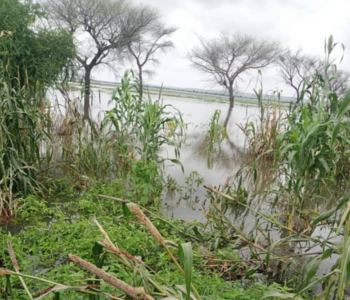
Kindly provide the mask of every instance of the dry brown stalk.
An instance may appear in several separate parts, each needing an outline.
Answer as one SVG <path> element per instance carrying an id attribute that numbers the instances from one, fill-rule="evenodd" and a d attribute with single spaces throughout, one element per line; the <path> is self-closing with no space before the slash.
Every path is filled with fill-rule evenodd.
<path id="1" fill-rule="evenodd" d="M 238 200 L 237 199 L 230 196 L 216 189 L 210 188 L 212 187 L 204 186 L 204 188 L 212 192 L 219 194 L 219 195 L 232 201 L 238 203 Z"/>
<path id="2" fill-rule="evenodd" d="M 234 264 L 232 265 L 234 265 L 238 263 L 255 262 L 262 262 L 266 259 L 257 259 L 236 260 L 224 259 L 210 259 L 207 261 L 211 263 L 216 262 L 230 263 L 228 265 Z M 270 260 L 281 260 L 298 257 L 306 256 L 310 256 L 319 255 L 323 253 L 321 252 L 314 252 L 310 253 L 301 253 L 293 255 L 271 257 Z"/>
<path id="3" fill-rule="evenodd" d="M 106 199 L 108 199 L 116 201 L 123 203 L 130 203 L 130 201 L 128 200 L 123 199 L 110 196 L 103 195 L 99 194 L 99 197 Z"/>
<path id="4" fill-rule="evenodd" d="M 101 279 L 122 291 L 126 294 L 132 297 L 137 300 L 156 300 L 151 296 L 146 294 L 143 288 L 135 288 L 116 278 L 104 271 L 98 268 L 92 264 L 84 260 L 77 256 L 69 254 L 69 259 L 78 265 L 82 268 L 87 270 Z"/>
<path id="5" fill-rule="evenodd" d="M 239 238 L 246 243 L 249 244 L 255 248 L 261 251 L 266 252 L 266 249 L 265 249 L 258 245 L 250 241 L 242 236 L 238 235 L 238 239 Z"/>
<path id="6" fill-rule="evenodd" d="M 7 243 L 10 256 L 11 261 L 16 272 L 18 274 L 20 273 L 19 268 L 19 266 L 13 249 L 12 244 L 10 240 L 8 240 Z M 24 280 L 20 275 L 19 278 L 24 288 L 30 299 L 34 299 L 33 298 Z"/>
<path id="7" fill-rule="evenodd" d="M 37 293 L 38 294 L 33 295 L 34 298 L 37 298 L 49 292 L 57 286 L 51 286 L 49 287 L 48 287 L 44 289 Z M 80 285 L 76 285 L 76 286 L 81 287 L 85 287 L 100 288 L 100 285 L 96 284 L 84 284 L 86 285 L 81 284 Z M 79 291 L 82 292 L 86 292 L 84 291 Z M 66 283 L 61 283 L 64 284 Z"/>
<path id="8" fill-rule="evenodd" d="M 37 298 L 49 292 L 54 288 L 55 288 L 55 286 L 52 286 L 48 287 L 44 289 L 37 293 L 38 294 L 33 295 L 34 298 Z"/>
<path id="9" fill-rule="evenodd" d="M 7 270 L 0 270 L 0 277 L 8 275 L 8 274 Z"/>
<path id="10" fill-rule="evenodd" d="M 95 217 L 94 220 L 95 223 L 98 227 L 101 232 L 104 236 L 107 241 L 109 242 L 110 246 L 116 249 L 118 249 L 111 241 L 107 233 L 99 223 Z"/>
<path id="11" fill-rule="evenodd" d="M 157 229 L 144 213 L 142 211 L 139 207 L 139 206 L 134 203 L 131 203 L 130 206 L 131 211 L 133 212 L 140 221 L 140 222 L 146 226 L 149 231 L 154 237 L 161 245 L 165 246 L 165 242 L 162 236 Z"/>
<path id="12" fill-rule="evenodd" d="M 135 257 L 129 253 L 120 249 L 117 249 L 104 240 L 100 240 L 100 243 L 104 245 L 109 251 L 119 256 L 124 256 L 129 259 L 129 260 L 134 262 L 138 264 L 142 264 L 143 262 Z"/>
<path id="13" fill-rule="evenodd" d="M 11 243 L 8 239 L 7 243 L 10 256 L 11 261 L 14 268 L 17 273 L 19 272 L 19 267 L 13 248 Z"/>

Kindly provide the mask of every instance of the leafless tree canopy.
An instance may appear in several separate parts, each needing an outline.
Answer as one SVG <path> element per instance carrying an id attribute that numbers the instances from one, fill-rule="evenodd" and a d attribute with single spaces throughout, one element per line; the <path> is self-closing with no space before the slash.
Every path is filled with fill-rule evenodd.
<path id="1" fill-rule="evenodd" d="M 159 60 L 155 57 L 155 53 L 160 51 L 164 52 L 170 48 L 174 47 L 173 42 L 169 39 L 173 33 L 178 29 L 174 27 L 167 27 L 164 23 L 160 21 L 160 15 L 154 10 L 154 17 L 153 21 L 149 23 L 149 25 L 145 27 L 142 33 L 135 39 L 131 40 L 128 45 L 128 49 L 131 56 L 136 62 L 138 68 L 138 72 L 140 84 L 140 92 L 142 98 L 143 88 L 143 73 L 146 73 L 151 76 L 153 72 L 150 69 L 146 70 L 144 68 L 147 62 L 150 66 L 151 65 L 155 66 L 159 64 Z"/>
<path id="2" fill-rule="evenodd" d="M 335 93 L 341 98 L 345 96 L 350 87 L 350 72 L 334 68 L 328 73 L 329 80 L 328 81 L 329 89 L 330 91 Z"/>
<path id="3" fill-rule="evenodd" d="M 260 69 L 267 66 L 275 61 L 280 49 L 279 43 L 266 39 L 259 39 L 255 37 L 241 34 L 229 35 L 223 32 L 217 39 L 207 40 L 200 37 L 200 46 L 193 48 L 188 55 L 188 56 L 194 67 L 203 72 L 210 75 L 219 85 L 223 86 L 229 91 L 230 101 L 230 107 L 234 106 L 233 86 L 237 78 L 244 73 L 254 69 Z"/>
<path id="4" fill-rule="evenodd" d="M 325 63 L 320 57 L 301 54 L 303 53 L 300 49 L 295 52 L 288 51 L 278 57 L 277 62 L 280 68 L 280 75 L 286 84 L 290 86 L 295 90 L 297 103 L 301 102 L 302 95 L 302 91 L 305 91 L 312 87 L 313 80 L 318 80 L 315 75 L 319 74 L 324 80 L 328 90 L 336 93 L 340 96 L 344 95 L 349 87 L 350 73 L 346 71 L 339 70 L 332 65 L 332 62 Z M 330 64 L 328 68 L 326 68 L 326 63 Z"/>
<path id="5" fill-rule="evenodd" d="M 125 49 L 131 40 L 136 39 L 142 30 L 154 21 L 155 15 L 153 10 L 145 6 L 135 7 L 125 0 L 45 0 L 44 5 L 51 17 L 59 27 L 68 28 L 75 37 L 77 48 L 77 60 L 83 68 L 85 72 L 85 90 L 84 113 L 84 119 L 89 119 L 90 83 L 92 69 L 102 64 L 113 66 L 113 62 L 119 57 L 119 53 Z"/>
<path id="6" fill-rule="evenodd" d="M 279 56 L 277 62 L 280 68 L 280 75 L 286 84 L 290 86 L 295 90 L 297 103 L 299 103 L 301 99 L 302 90 L 308 88 L 311 84 L 312 79 L 315 74 L 320 74 L 324 68 L 324 64 L 322 63 L 321 59 L 315 56 L 311 56 L 303 55 L 300 49 L 295 52 L 288 51 Z"/>

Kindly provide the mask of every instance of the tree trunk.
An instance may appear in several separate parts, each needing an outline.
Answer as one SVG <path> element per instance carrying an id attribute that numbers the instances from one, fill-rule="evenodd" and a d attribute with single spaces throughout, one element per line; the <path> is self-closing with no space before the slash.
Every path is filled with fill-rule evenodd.
<path id="1" fill-rule="evenodd" d="M 83 120 L 86 121 L 90 121 L 90 104 L 91 86 L 91 69 L 89 68 L 85 68 L 85 72 L 84 81 L 85 79 L 84 86 L 84 111 Z"/>
<path id="2" fill-rule="evenodd" d="M 228 112 L 225 120 L 223 125 L 226 129 L 228 124 L 228 123 L 230 119 L 234 105 L 234 97 L 233 88 L 233 84 L 230 84 L 229 88 L 228 86 L 229 96 L 230 104 Z"/>
<path id="3" fill-rule="evenodd" d="M 233 108 L 234 107 L 230 105 L 228 112 L 226 116 L 226 118 L 223 125 L 226 129 L 231 116 Z"/>
<path id="4" fill-rule="evenodd" d="M 228 86 L 229 96 L 230 104 L 230 108 L 233 108 L 234 106 L 234 95 L 233 88 L 233 84 L 230 84 L 229 88 Z"/>
<path id="5" fill-rule="evenodd" d="M 142 101 L 143 95 L 143 81 L 142 72 L 142 68 L 143 67 L 139 66 L 139 77 L 140 93 L 140 101 Z"/>
<path id="6" fill-rule="evenodd" d="M 296 104 L 299 104 L 301 99 L 300 98 L 300 94 L 298 90 L 296 90 L 296 94 L 297 98 L 296 100 Z"/>

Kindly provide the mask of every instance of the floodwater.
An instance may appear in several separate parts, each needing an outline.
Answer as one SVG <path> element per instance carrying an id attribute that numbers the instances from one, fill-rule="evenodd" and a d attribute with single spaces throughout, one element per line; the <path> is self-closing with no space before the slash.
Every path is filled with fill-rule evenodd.
<path id="1" fill-rule="evenodd" d="M 200 222 L 206 222 L 204 210 L 208 211 L 210 203 L 207 190 L 202 185 L 223 186 L 231 177 L 232 183 L 237 172 L 252 165 L 253 158 L 247 157 L 244 150 L 245 142 L 245 135 L 236 124 L 244 125 L 248 122 L 257 122 L 260 111 L 257 106 L 237 104 L 233 109 L 227 128 L 229 137 L 223 141 L 211 156 L 211 166 L 208 165 L 208 156 L 206 152 L 205 137 L 210 119 L 216 110 L 221 110 L 221 122 L 225 119 L 228 108 L 228 103 L 207 102 L 192 99 L 164 96 L 162 100 L 164 105 L 170 104 L 181 112 L 184 121 L 187 125 L 187 138 L 182 146 L 180 160 L 184 168 L 184 174 L 179 166 L 167 161 L 165 161 L 165 173 L 175 179 L 178 185 L 182 186 L 182 191 L 164 192 L 161 200 L 163 213 L 170 217 L 183 220 L 187 222 L 196 220 Z M 270 170 L 271 166 L 267 163 L 259 168 L 257 179 L 255 183 L 252 174 L 248 172 L 244 173 L 243 184 L 248 192 L 248 204 L 257 211 L 270 215 L 285 212 L 285 203 L 274 205 L 275 195 L 269 191 L 276 187 L 276 181 L 275 172 Z M 263 246 L 269 244 L 260 232 L 265 233 L 272 242 L 287 236 L 288 232 L 258 217 L 248 209 L 236 206 L 231 210 L 227 211 L 227 218 L 245 235 L 249 235 L 253 229 L 254 236 L 260 236 L 259 244 Z M 108 103 L 111 97 L 111 91 L 93 91 L 94 98 L 91 111 L 94 120 L 101 121 L 105 111 L 111 108 L 113 104 Z M 281 256 L 303 253 L 311 246 L 308 242 L 278 247 L 275 254 Z M 327 199 L 321 198 L 317 200 L 313 199 L 306 204 L 306 208 L 322 212 L 332 208 L 332 189 Z M 192 173 L 202 177 L 202 182 L 189 193 L 187 180 Z M 333 255 L 329 260 L 321 265 L 318 274 L 321 275 L 328 272 L 338 257 Z M 57 109 L 63 110 L 64 103 L 61 94 L 52 94 Z M 170 147 L 164 147 L 160 154 L 165 158 L 174 158 L 174 149 Z M 319 227 L 311 234 L 326 236 L 330 230 L 326 227 Z M 71 99 L 81 99 L 79 92 L 72 92 Z M 314 247 L 311 252 L 317 252 L 322 250 L 318 247 Z M 82 112 L 82 105 L 78 101 L 78 110 Z M 285 222 L 281 213 L 280 218 L 281 223 Z M 304 264 L 304 258 L 299 263 Z M 156 95 L 153 100 L 158 100 Z"/>
<path id="2" fill-rule="evenodd" d="M 193 99 L 163 96 L 164 105 L 170 104 L 180 111 L 187 126 L 187 138 L 181 149 L 180 161 L 184 167 L 184 174 L 178 165 L 173 164 L 169 161 L 165 163 L 165 173 L 175 179 L 178 185 L 183 186 L 182 191 L 164 192 L 162 199 L 163 214 L 173 218 L 180 219 L 186 222 L 196 220 L 204 223 L 206 219 L 204 212 L 209 210 L 208 192 L 202 185 L 215 186 L 223 186 L 230 177 L 233 181 L 238 171 L 252 165 L 253 158 L 248 157 L 245 153 L 245 136 L 237 124 L 245 125 L 248 121 L 257 124 L 260 111 L 258 107 L 238 104 L 233 108 L 230 120 L 227 127 L 229 137 L 221 143 L 216 152 L 211 156 L 212 164 L 208 167 L 208 156 L 206 152 L 205 137 L 210 119 L 216 110 L 221 110 L 221 122 L 225 119 L 228 108 L 228 103 L 206 102 Z M 286 208 L 284 202 L 274 205 L 275 195 L 269 191 L 276 187 L 276 174 L 271 170 L 271 166 L 267 163 L 260 167 L 256 183 L 253 177 L 248 171 L 243 178 L 243 184 L 248 192 L 248 204 L 254 209 L 267 215 L 276 214 L 283 213 Z M 258 243 L 262 246 L 266 246 L 270 243 L 288 236 L 289 232 L 278 227 L 257 216 L 248 209 L 236 206 L 231 210 L 227 210 L 226 217 L 247 237 L 250 233 L 260 237 Z M 286 244 L 276 247 L 275 255 L 284 256 L 321 251 L 321 247 L 315 247 L 309 242 Z M 321 213 L 333 207 L 333 200 L 341 195 L 334 196 L 331 188 L 328 195 L 319 199 L 313 199 L 304 205 L 306 209 L 312 209 Z M 108 93 L 99 93 L 97 98 L 101 99 L 101 103 L 95 104 L 92 111 L 94 118 L 98 118 L 100 112 L 108 108 L 105 104 L 110 97 Z M 186 179 L 194 172 L 203 178 L 203 182 L 189 194 Z M 323 275 L 329 272 L 339 256 L 333 255 L 328 260 L 321 263 L 317 275 Z M 296 261 L 290 268 L 289 277 L 295 273 L 291 270 L 300 270 L 301 266 L 312 256 L 306 256 Z M 311 236 L 327 236 L 330 229 L 324 226 L 315 228 Z M 164 147 L 160 154 L 165 158 L 174 158 L 174 153 L 172 147 Z M 282 214 L 277 218 L 282 224 L 286 222 L 284 215 Z M 268 236 L 269 242 L 264 238 L 261 232 Z M 249 253 L 241 253 L 249 258 Z M 154 96 L 155 101 L 159 96 Z M 318 286 L 317 291 L 322 287 Z"/>
<path id="3" fill-rule="evenodd" d="M 165 193 L 163 196 L 162 202 L 164 209 L 163 213 L 171 217 L 188 221 L 205 221 L 205 217 L 202 209 L 202 204 L 206 197 L 207 192 L 202 185 L 216 186 L 224 184 L 228 178 L 234 176 L 246 163 L 248 159 L 244 152 L 245 137 L 243 133 L 236 124 L 245 124 L 249 121 L 254 121 L 258 118 L 259 111 L 258 107 L 238 104 L 233 109 L 228 127 L 228 138 L 221 143 L 216 153 L 211 155 L 212 165 L 208 168 L 208 157 L 205 152 L 205 136 L 210 119 L 216 110 L 221 111 L 221 123 L 225 119 L 228 109 L 228 103 L 208 102 L 186 98 L 163 96 L 162 101 L 163 105 L 172 105 L 175 109 L 170 108 L 168 109 L 178 115 L 177 109 L 182 114 L 183 120 L 187 125 L 187 135 L 185 143 L 182 144 L 180 160 L 184 168 L 184 174 L 180 166 L 167 161 L 164 166 L 166 174 L 174 178 L 179 185 L 185 187 L 185 180 L 191 173 L 195 171 L 203 178 L 203 182 L 193 193 L 190 198 L 186 200 L 182 199 L 185 192 Z M 108 104 L 111 97 L 111 92 L 94 90 L 91 112 L 93 119 L 97 121 L 101 121 L 104 115 L 104 111 L 111 109 L 114 103 Z M 174 158 L 174 149 L 171 147 L 162 147 L 160 155 L 165 158 Z M 54 96 L 57 99 L 56 103 L 60 103 L 61 111 L 64 104 L 59 93 Z M 72 92 L 72 99 L 76 99 L 80 98 L 80 92 Z M 158 95 L 152 95 L 153 100 L 158 100 Z M 82 104 L 78 104 L 79 111 L 83 110 Z M 198 201 L 191 201 L 194 199 Z"/>
<path id="4" fill-rule="evenodd" d="M 257 106 L 238 104 L 233 108 L 230 120 L 227 127 L 228 137 L 219 146 L 216 152 L 211 155 L 212 166 L 208 167 L 208 156 L 205 150 L 205 137 L 210 119 L 216 110 L 221 111 L 221 122 L 225 120 L 228 109 L 228 103 L 210 102 L 186 98 L 163 96 L 161 101 L 165 105 L 169 104 L 176 109 L 168 108 L 176 114 L 180 111 L 184 121 L 187 125 L 187 137 L 182 146 L 180 160 L 184 168 L 184 174 L 179 166 L 168 161 L 164 165 L 166 174 L 174 178 L 179 185 L 184 187 L 182 192 L 164 193 L 162 201 L 164 208 L 164 213 L 169 216 L 186 221 L 205 221 L 202 205 L 207 197 L 207 192 L 203 185 L 214 186 L 224 185 L 229 177 L 234 177 L 242 168 L 251 166 L 254 159 L 246 156 L 245 151 L 245 135 L 237 125 L 245 125 L 248 121 L 257 124 L 260 110 Z M 271 213 L 273 208 L 278 213 L 278 207 L 272 208 L 272 202 L 275 197 L 268 191 L 274 188 L 276 183 L 275 173 L 270 170 L 271 166 L 267 163 L 261 167 L 257 178 L 257 182 L 253 182 L 252 176 L 245 176 L 243 182 L 248 192 L 248 202 L 259 210 Z M 101 91 L 94 89 L 92 94 L 93 98 L 91 112 L 93 119 L 100 122 L 103 118 L 105 111 L 113 107 L 113 103 L 109 103 L 111 96 L 111 91 Z M 240 209 L 240 213 L 231 212 L 235 222 L 247 234 L 255 222 L 255 217 L 249 211 L 242 214 Z M 189 197 L 184 197 L 186 190 L 185 179 L 193 172 L 197 172 L 203 178 L 203 182 L 193 192 Z M 312 209 L 322 212 L 332 207 L 332 200 L 320 200 L 306 203 L 306 208 Z M 64 102 L 60 93 L 51 94 L 56 106 L 63 112 Z M 162 147 L 160 155 L 165 158 L 174 158 L 174 150 L 170 147 Z M 80 91 L 71 92 L 71 99 L 81 99 Z M 83 111 L 82 103 L 77 101 L 78 111 Z M 158 100 L 158 95 L 151 95 L 154 100 Z"/>

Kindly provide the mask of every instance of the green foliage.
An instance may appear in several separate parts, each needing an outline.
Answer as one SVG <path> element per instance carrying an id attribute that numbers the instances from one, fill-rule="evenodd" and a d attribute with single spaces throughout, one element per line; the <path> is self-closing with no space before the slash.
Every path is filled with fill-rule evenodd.
<path id="1" fill-rule="evenodd" d="M 173 113 L 167 112 L 167 109 L 176 109 L 170 105 L 161 105 L 158 101 L 154 102 L 149 98 L 143 105 L 144 108 L 143 113 L 138 115 L 136 134 L 143 148 L 139 150 L 140 156 L 143 158 L 163 161 L 164 159 L 159 157 L 159 151 L 161 147 L 166 145 L 174 147 L 174 154 L 175 158 L 170 160 L 175 163 L 180 164 L 179 160 L 181 145 L 181 140 L 184 133 L 183 130 L 183 123 L 181 114 L 180 112 L 177 118 Z"/>
<path id="2" fill-rule="evenodd" d="M 191 300 L 191 294 L 192 274 L 193 254 L 192 247 L 191 243 L 181 243 L 179 246 L 179 256 L 181 261 L 183 265 L 183 269 L 185 273 L 186 297 L 186 300 Z"/>
<path id="3" fill-rule="evenodd" d="M 137 286 L 144 285 L 147 279 L 150 285 L 159 281 L 164 288 L 169 292 L 173 289 L 183 290 L 182 286 L 196 285 L 203 299 L 249 299 L 259 299 L 264 291 L 283 291 L 278 285 L 268 286 L 262 283 L 256 283 L 243 287 L 237 282 L 226 282 L 214 272 L 200 269 L 204 261 L 196 253 L 196 249 L 191 250 L 190 244 L 184 241 L 190 237 L 182 235 L 187 232 L 186 225 L 179 221 L 159 218 L 152 214 L 151 220 L 165 239 L 174 241 L 182 246 L 182 251 L 179 258 L 184 265 L 186 280 L 179 270 L 174 269 L 174 265 L 165 254 L 163 249 L 144 226 L 136 221 L 134 217 L 128 222 L 122 218 L 122 205 L 114 201 L 99 198 L 96 194 L 106 192 L 107 188 L 93 190 L 68 202 L 63 202 L 59 199 L 48 206 L 43 205 L 37 211 L 35 199 L 24 201 L 31 212 L 31 217 L 36 223 L 14 236 L 4 232 L 0 232 L 0 256 L 5 268 L 12 269 L 5 240 L 11 240 L 19 265 L 21 273 L 38 278 L 24 278 L 29 289 L 34 295 L 56 282 L 66 282 L 72 287 L 70 292 L 66 287 L 60 291 L 60 299 L 92 299 L 84 293 L 76 293 L 79 284 L 86 284 L 85 278 L 102 285 L 96 291 L 103 293 L 119 293 L 112 287 L 96 279 L 92 279 L 90 274 L 80 269 L 68 260 L 67 253 L 73 253 L 108 271 L 111 275 L 132 285 Z M 106 252 L 97 242 L 102 236 L 98 228 L 91 218 L 95 214 L 111 240 L 117 243 L 119 248 L 143 260 L 154 272 L 136 269 L 132 270 L 128 264 L 123 264 L 121 258 Z M 4 297 L 13 294 L 12 299 L 26 299 L 27 296 L 22 288 L 18 277 L 12 275 L 11 278 L 0 277 L 0 296 Z M 55 221 L 46 223 L 39 220 L 48 214 L 53 215 Z M 181 299 L 179 294 L 173 296 Z M 8 288 L 2 289 L 6 283 Z M 52 283 L 44 282 L 49 279 Z M 142 278 L 137 274 L 144 274 Z"/>
<path id="4" fill-rule="evenodd" d="M 196 171 L 192 171 L 185 179 L 186 186 L 185 187 L 185 195 L 182 197 L 186 200 L 190 201 L 195 200 L 193 201 L 197 202 L 200 200 L 197 195 L 195 198 L 196 199 L 192 199 L 193 196 L 199 187 L 204 181 L 204 178 Z"/>
<path id="5" fill-rule="evenodd" d="M 328 94 L 327 90 L 324 91 L 325 87 L 321 84 L 313 89 L 319 96 L 317 104 L 303 104 L 292 109 L 287 117 L 287 130 L 278 135 L 275 153 L 276 161 L 276 169 L 280 170 L 286 179 L 280 191 L 285 195 L 289 195 L 288 199 L 302 207 L 304 200 L 313 195 L 323 185 L 331 183 L 349 176 L 350 157 L 349 153 L 350 145 L 348 137 L 350 133 L 350 126 L 344 114 L 348 111 L 350 100 L 350 92 L 343 99 L 339 99 L 335 93 L 330 98 L 322 98 L 321 92 Z"/>
<path id="6" fill-rule="evenodd" d="M 318 284 L 322 283 L 324 288 L 318 299 L 343 299 L 345 287 L 350 277 L 348 268 L 350 259 L 349 250 L 349 206 L 342 212 L 344 205 L 349 202 L 349 197 L 345 197 L 336 202 L 334 207 L 319 216 L 310 224 L 307 219 L 311 213 L 303 208 L 305 203 L 321 195 L 325 187 L 332 183 L 341 186 L 343 181 L 349 177 L 350 149 L 349 139 L 350 131 L 348 118 L 350 99 L 350 90 L 344 96 L 329 90 L 330 82 L 335 79 L 327 74 L 337 66 L 331 64 L 331 54 L 336 45 L 331 36 L 325 46 L 326 55 L 325 68 L 322 74 L 317 74 L 309 80 L 310 86 L 304 88 L 300 105 L 291 105 L 285 120 L 286 129 L 277 135 L 276 146 L 273 151 L 278 179 L 278 191 L 274 191 L 281 200 L 286 201 L 287 205 L 284 213 L 286 217 L 285 225 L 279 224 L 278 226 L 288 230 L 289 234 L 283 239 L 276 241 L 270 245 L 266 259 L 268 265 L 270 256 L 275 247 L 284 243 L 306 241 L 318 246 L 322 249 L 322 253 L 313 257 L 304 266 L 301 273 L 302 279 L 295 292 L 283 296 L 277 293 L 271 293 L 270 296 L 292 299 L 303 299 L 306 292 L 311 290 Z M 317 273 L 322 262 L 328 259 L 333 254 L 340 254 L 340 257 L 329 272 L 317 277 Z M 327 223 L 333 224 L 325 236 L 312 236 L 316 226 Z M 336 239 L 342 231 L 344 236 L 339 247 L 335 246 Z M 302 218 L 306 215 L 306 222 L 302 223 Z M 266 215 L 260 215 L 267 221 Z"/>
<path id="7" fill-rule="evenodd" d="M 208 167 L 212 169 L 213 163 L 213 155 L 217 152 L 221 142 L 227 137 L 226 127 L 222 125 L 219 124 L 221 112 L 220 110 L 215 110 L 215 111 L 209 122 L 209 126 L 208 124 L 209 129 L 205 133 L 206 153 L 208 158 L 207 163 Z"/>
<path id="8" fill-rule="evenodd" d="M 181 165 L 179 161 L 181 145 L 181 141 L 184 134 L 184 126 L 181 114 L 178 116 L 168 110 L 176 110 L 172 105 L 161 105 L 158 101 L 154 102 L 150 99 L 145 101 L 141 99 L 138 92 L 139 88 L 139 83 L 132 71 L 126 71 L 122 80 L 122 84 L 113 95 L 112 100 L 116 106 L 112 110 L 108 111 L 104 124 L 112 124 L 109 133 L 114 136 L 114 140 L 117 145 L 120 156 L 127 156 L 131 150 L 136 150 L 141 159 L 151 160 L 159 162 L 165 161 L 159 154 L 161 147 L 166 145 L 174 147 L 174 158 L 170 161 Z M 131 90 L 136 89 L 136 94 Z"/>
<path id="9" fill-rule="evenodd" d="M 121 86 L 114 90 L 110 103 L 114 103 L 114 108 L 106 112 L 106 117 L 103 121 L 107 129 L 110 124 L 114 125 L 109 133 L 113 135 L 113 139 L 116 144 L 117 152 L 122 156 L 127 156 L 134 148 L 135 129 L 137 122 L 137 116 L 143 112 L 137 84 L 133 83 L 134 77 L 132 71 L 126 71 L 121 80 Z M 136 89 L 136 93 L 131 92 Z"/>
<path id="10" fill-rule="evenodd" d="M 138 160 L 132 160 L 130 163 L 130 170 L 126 176 L 128 186 L 129 194 L 129 198 L 136 199 L 140 202 L 141 205 L 145 205 L 151 203 L 157 205 L 159 202 L 161 193 L 163 190 L 163 186 L 164 182 L 163 175 L 157 163 L 153 161 L 149 161 L 144 159 Z"/>
<path id="11" fill-rule="evenodd" d="M 178 185 L 178 184 L 175 178 L 171 177 L 168 173 L 166 180 L 165 187 L 166 188 L 168 192 L 172 192 L 176 191 L 180 192 L 182 189 L 182 187 Z"/>
<path id="12" fill-rule="evenodd" d="M 40 108 L 40 99 L 38 95 L 31 92 L 26 89 L 22 89 L 18 81 L 12 81 L 9 75 L 0 63 L 0 179 L 0 188 L 2 192 L 0 195 L 0 215 L 12 215 L 14 206 L 13 198 L 19 193 L 23 193 L 24 195 L 35 194 L 40 190 L 40 185 L 36 178 L 35 171 L 35 167 L 39 165 L 41 161 L 40 150 L 40 143 L 44 140 L 48 138 L 44 128 L 46 121 L 46 117 Z M 12 82 L 18 84 L 13 87 Z"/>
<path id="13" fill-rule="evenodd" d="M 9 78 L 17 78 L 20 87 L 27 85 L 34 89 L 38 89 L 38 83 L 43 90 L 48 86 L 69 73 L 74 56 L 74 44 L 71 36 L 66 30 L 54 30 L 47 28 L 39 27 L 39 23 L 43 24 L 45 16 L 39 4 L 35 4 L 31 1 L 27 0 L 23 2 L 18 0 L 2 0 L 0 4 L 0 36 L 0 60 L 5 67 L 6 64 L 9 74 Z"/>

